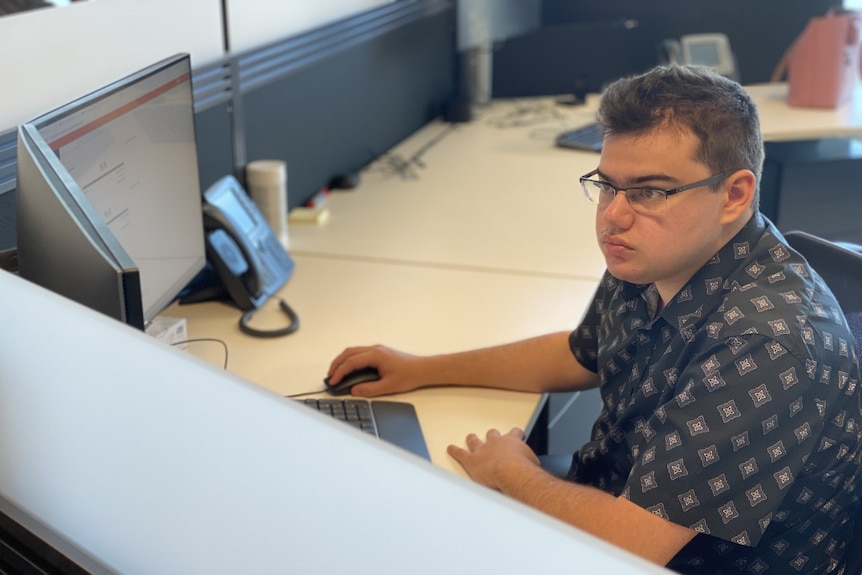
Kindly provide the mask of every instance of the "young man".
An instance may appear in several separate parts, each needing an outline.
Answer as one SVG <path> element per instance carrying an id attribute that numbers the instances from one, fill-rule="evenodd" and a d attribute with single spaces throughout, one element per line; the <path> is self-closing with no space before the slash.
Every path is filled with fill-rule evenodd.
<path id="1" fill-rule="evenodd" d="M 466 447 L 450 446 L 449 451 L 475 481 L 500 491 L 655 562 L 683 573 L 839 573 L 858 509 L 855 490 L 860 474 L 860 407 L 859 372 L 853 341 L 842 312 L 824 283 L 757 210 L 757 189 L 764 156 L 756 108 L 740 86 L 703 68 L 660 67 L 640 76 L 621 80 L 608 87 L 598 112 L 605 139 L 598 169 L 580 178 L 585 194 L 597 205 L 596 234 L 608 267 L 581 325 L 571 333 L 557 333 L 508 345 L 443 356 L 417 357 L 379 346 L 349 348 L 333 360 L 328 374 L 334 383 L 353 369 L 376 366 L 382 379 L 354 387 L 354 395 L 375 396 L 436 384 L 469 385 L 536 391 L 576 390 L 600 386 L 603 406 L 589 442 L 576 452 L 566 481 L 545 472 L 517 429 L 467 436 Z"/>

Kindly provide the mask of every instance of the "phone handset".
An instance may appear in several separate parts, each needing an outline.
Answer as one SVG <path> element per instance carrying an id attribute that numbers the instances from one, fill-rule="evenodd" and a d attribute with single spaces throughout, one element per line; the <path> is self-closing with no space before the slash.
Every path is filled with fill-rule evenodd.
<path id="1" fill-rule="evenodd" d="M 288 327 L 272 331 L 261 331 L 249 326 L 249 321 L 255 310 L 276 293 L 286 282 L 294 270 L 294 262 L 275 236 L 265 219 L 234 176 L 224 176 L 205 191 L 203 199 L 204 228 L 207 256 L 220 278 L 229 296 L 239 308 L 245 311 L 239 326 L 245 333 L 263 337 L 274 337 L 291 333 L 300 327 L 296 313 L 281 299 L 280 307 L 291 320 Z"/>

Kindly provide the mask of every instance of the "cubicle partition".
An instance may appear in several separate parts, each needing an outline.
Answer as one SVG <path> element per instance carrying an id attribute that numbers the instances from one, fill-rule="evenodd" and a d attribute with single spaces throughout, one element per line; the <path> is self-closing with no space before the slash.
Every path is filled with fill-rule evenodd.
<path id="1" fill-rule="evenodd" d="M 276 44 L 236 56 L 245 154 L 239 164 L 258 159 L 282 159 L 288 163 L 288 208 L 301 205 L 337 175 L 358 170 L 441 113 L 454 88 L 454 14 L 449 0 L 427 0 L 420 2 L 396 2 Z"/>
<path id="2" fill-rule="evenodd" d="M 16 246 L 15 205 L 14 191 L 16 172 L 16 135 L 14 131 L 8 131 L 0 134 L 0 268 L 10 269 L 11 265 L 8 261 Z"/>
<path id="3" fill-rule="evenodd" d="M 685 0 L 616 0 L 601 2 L 590 0 L 544 0 L 542 6 L 542 23 L 546 27 L 581 25 L 606 26 L 614 22 L 627 22 L 627 26 L 636 26 L 646 40 L 636 51 L 647 52 L 653 63 L 658 63 L 658 50 L 649 50 L 665 38 L 678 38 L 684 34 L 705 33 L 726 33 L 737 57 L 741 83 L 747 84 L 767 82 L 783 54 L 802 30 L 810 17 L 825 14 L 828 10 L 841 8 L 842 0 L 725 0 L 721 2 L 693 2 Z M 559 69 L 557 64 L 578 56 L 562 49 L 555 52 L 547 52 L 543 68 L 552 72 Z M 600 41 L 580 47 L 591 59 L 600 60 L 614 41 Z"/>
<path id="4" fill-rule="evenodd" d="M 289 164 L 289 208 L 303 204 L 336 175 L 357 170 L 441 113 L 454 88 L 455 44 L 455 18 L 452 0 L 419 0 L 387 3 L 379 7 L 258 48 L 194 66 L 193 78 L 200 177 L 203 190 L 223 175 L 234 173 L 242 180 L 244 164 L 253 159 L 283 159 Z M 16 134 L 14 129 L 0 133 L 0 267 L 9 269 L 2 258 L 15 248 L 15 220 L 14 205 Z"/>
<path id="5" fill-rule="evenodd" d="M 782 57 L 812 16 L 818 16 L 841 6 L 841 0 L 729 0 L 718 3 L 696 3 L 679 0 L 657 0 L 647 3 L 636 0 L 618 0 L 611 2 L 595 2 L 591 0 L 545 0 L 542 5 L 542 26 L 497 44 L 493 58 L 493 96 L 512 97 L 591 92 L 598 92 L 608 83 L 622 76 L 643 72 L 660 62 L 661 40 L 697 33 L 723 33 L 728 36 L 736 57 L 741 82 L 747 84 L 768 82 Z"/>
<path id="6" fill-rule="evenodd" d="M 201 189 L 205 189 L 225 174 L 235 173 L 238 169 L 237 159 L 241 148 L 241 138 L 236 133 L 235 126 L 236 122 L 237 96 L 233 78 L 235 65 L 229 57 L 193 71 L 192 81 L 195 112 L 195 128 Z"/>
<path id="7" fill-rule="evenodd" d="M 610 80 L 649 69 L 657 63 L 655 52 L 643 49 L 651 43 L 646 29 L 621 17 L 599 22 L 553 24 L 541 27 L 499 43 L 493 57 L 492 92 L 494 97 L 516 97 L 546 95 L 599 93 Z"/>

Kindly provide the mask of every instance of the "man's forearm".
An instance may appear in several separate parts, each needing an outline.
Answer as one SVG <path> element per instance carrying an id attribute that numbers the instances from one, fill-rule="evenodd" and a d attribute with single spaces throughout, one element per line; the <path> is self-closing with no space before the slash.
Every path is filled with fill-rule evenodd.
<path id="1" fill-rule="evenodd" d="M 532 507 L 658 564 L 664 566 L 696 533 L 692 530 L 672 523 L 643 509 L 625 499 L 611 495 L 595 488 L 574 483 L 556 478 L 538 467 L 522 460 L 514 460 L 498 465 L 498 484 L 501 492 Z"/>
<path id="2" fill-rule="evenodd" d="M 598 384 L 597 375 L 587 370 L 576 361 L 568 346 L 568 333 L 560 332 L 508 344 L 460 353 L 442 355 L 425 358 L 423 368 L 424 374 L 434 379 L 436 383 L 481 386 L 523 391 L 541 392 L 586 389 Z"/>

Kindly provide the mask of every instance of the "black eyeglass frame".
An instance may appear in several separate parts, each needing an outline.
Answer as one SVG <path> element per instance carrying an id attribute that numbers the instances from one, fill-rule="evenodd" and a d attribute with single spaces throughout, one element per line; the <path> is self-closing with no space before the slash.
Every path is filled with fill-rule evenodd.
<path id="1" fill-rule="evenodd" d="M 582 189 L 588 200 L 598 204 L 598 198 L 593 199 L 587 191 L 586 182 L 597 184 L 601 184 L 610 188 L 614 191 L 613 198 L 620 192 L 627 192 L 633 190 L 650 190 L 656 192 L 662 192 L 666 199 L 671 196 L 687 190 L 714 185 L 724 180 L 737 170 L 728 170 L 699 181 L 668 190 L 663 190 L 658 188 L 644 187 L 619 188 L 609 182 L 600 180 L 594 180 L 590 178 L 598 174 L 600 170 L 596 169 L 578 178 Z"/>

